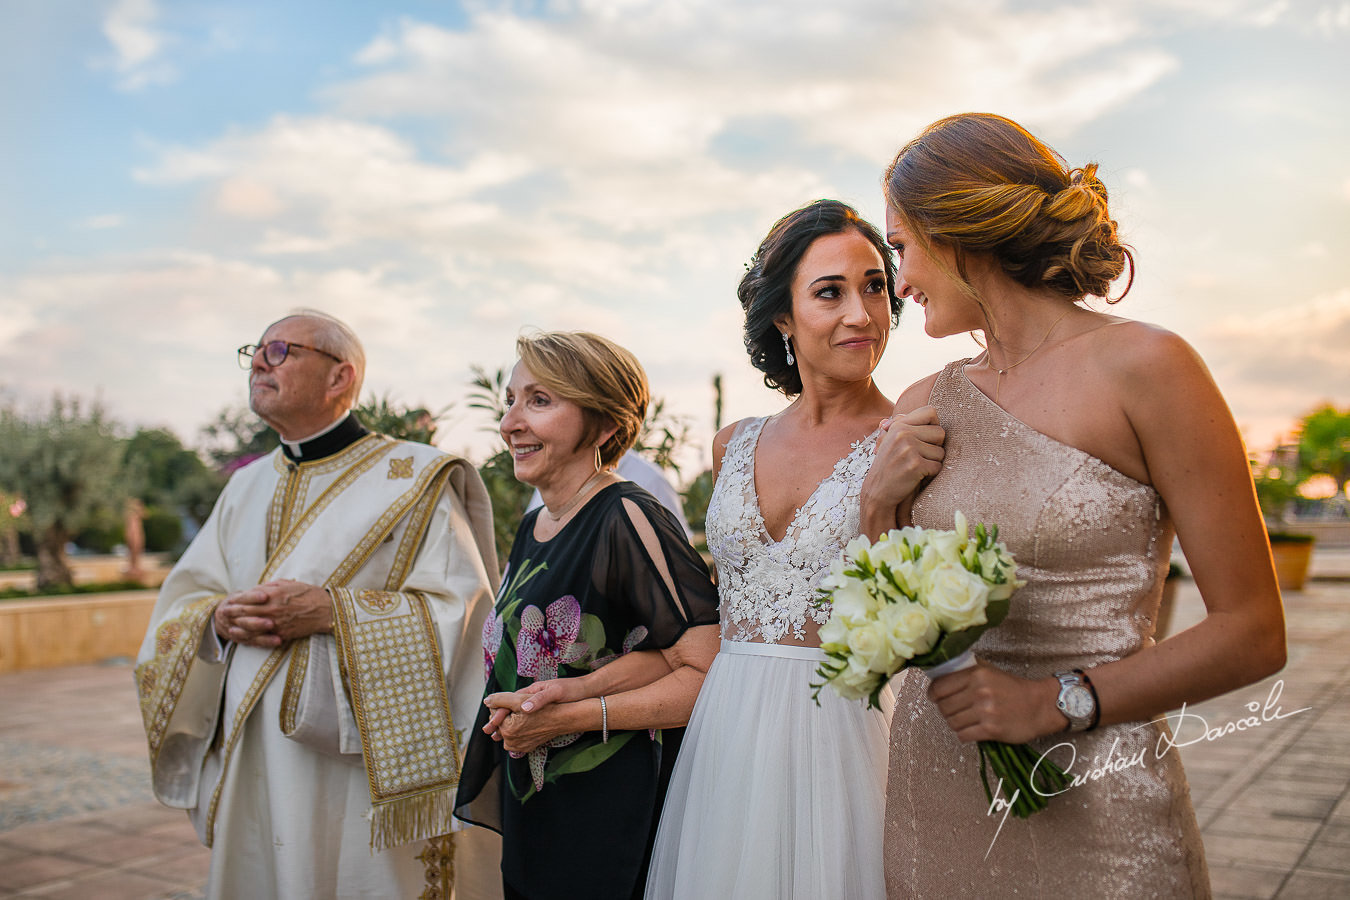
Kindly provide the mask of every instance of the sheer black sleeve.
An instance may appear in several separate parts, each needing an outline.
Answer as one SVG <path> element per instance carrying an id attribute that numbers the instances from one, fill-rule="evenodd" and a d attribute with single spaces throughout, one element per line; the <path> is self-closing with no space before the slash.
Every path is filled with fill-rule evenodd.
<path id="1" fill-rule="evenodd" d="M 605 519 L 604 532 L 596 543 L 592 574 L 596 587 L 611 599 L 612 610 L 623 610 L 630 628 L 642 626 L 647 634 L 630 649 L 664 649 L 674 644 L 688 627 L 719 623 L 717 595 L 706 564 L 688 541 L 676 517 L 644 489 L 630 482 L 621 485 L 612 510 Z"/>

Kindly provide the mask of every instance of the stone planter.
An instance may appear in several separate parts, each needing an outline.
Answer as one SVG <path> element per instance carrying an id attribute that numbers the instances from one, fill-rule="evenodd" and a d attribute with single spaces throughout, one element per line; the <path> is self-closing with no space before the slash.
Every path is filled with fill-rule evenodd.
<path id="1" fill-rule="evenodd" d="M 76 595 L 0 602 L 0 672 L 93 663 L 112 658 L 135 658 L 145 633 L 157 598 L 157 591 L 146 590 L 94 595 Z"/>
<path id="2" fill-rule="evenodd" d="M 1279 586 L 1282 591 L 1300 591 L 1304 588 L 1310 564 L 1314 540 L 1311 536 L 1275 533 L 1270 535 L 1270 544 Z"/>

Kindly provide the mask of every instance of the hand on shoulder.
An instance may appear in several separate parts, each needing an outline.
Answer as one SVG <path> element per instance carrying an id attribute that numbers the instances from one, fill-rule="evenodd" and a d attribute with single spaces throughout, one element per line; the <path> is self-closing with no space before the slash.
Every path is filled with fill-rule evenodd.
<path id="1" fill-rule="evenodd" d="M 926 403 L 937 375 L 933 375 L 907 389 L 897 402 L 891 417 L 883 422 L 871 467 L 861 489 L 860 524 L 863 532 L 874 539 L 909 515 L 906 509 L 919 485 L 939 472 L 945 455 L 945 431 L 940 424 L 936 409 Z"/>

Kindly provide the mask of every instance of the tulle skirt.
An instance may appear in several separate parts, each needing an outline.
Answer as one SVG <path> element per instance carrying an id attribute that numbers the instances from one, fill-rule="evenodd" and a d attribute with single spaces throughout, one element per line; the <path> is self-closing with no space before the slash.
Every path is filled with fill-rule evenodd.
<path id="1" fill-rule="evenodd" d="M 889 687 L 882 696 L 883 712 L 840 698 L 828 688 L 821 691 L 819 707 L 811 698 L 815 667 L 824 657 L 818 649 L 749 642 L 723 642 L 697 698 L 667 794 L 651 862 L 645 895 L 648 900 L 708 900 L 714 898 L 781 900 L 874 900 L 885 895 L 882 848 L 890 712 L 894 702 Z"/>

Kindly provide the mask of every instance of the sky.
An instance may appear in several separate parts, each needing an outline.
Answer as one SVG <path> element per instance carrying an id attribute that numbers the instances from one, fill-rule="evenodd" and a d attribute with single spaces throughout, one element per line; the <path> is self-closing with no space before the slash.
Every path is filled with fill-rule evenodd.
<path id="1" fill-rule="evenodd" d="M 782 408 L 746 359 L 735 287 L 758 241 L 778 217 L 821 196 L 841 199 L 882 221 L 881 173 L 896 151 L 929 122 L 956 111 L 992 111 L 1018 120 L 1076 165 L 1097 161 L 1124 238 L 1136 249 L 1137 281 L 1113 313 L 1163 325 L 1193 343 L 1210 367 L 1252 449 L 1272 446 L 1317 404 L 1350 405 L 1350 0 L 1013 0 L 746 2 L 739 0 L 557 0 L 553 2 L 342 2 L 310 0 L 0 0 L 0 400 L 35 409 L 57 392 L 101 403 L 124 427 L 168 427 L 191 446 L 223 409 L 247 402 L 234 351 L 294 307 L 318 307 L 349 321 L 368 347 L 366 393 L 448 412 L 438 443 L 480 461 L 496 449 L 490 420 L 466 402 L 472 367 L 510 367 L 516 336 L 530 329 L 597 330 L 636 352 L 667 409 L 688 423 L 699 470 L 713 433 L 713 375 L 724 378 L 724 422 Z M 948 361 L 980 352 L 968 335 L 935 340 L 923 335 L 921 309 L 907 308 L 876 378 L 891 396 Z"/>

